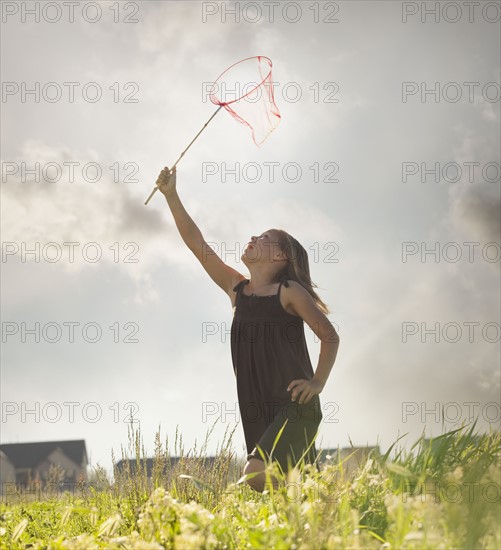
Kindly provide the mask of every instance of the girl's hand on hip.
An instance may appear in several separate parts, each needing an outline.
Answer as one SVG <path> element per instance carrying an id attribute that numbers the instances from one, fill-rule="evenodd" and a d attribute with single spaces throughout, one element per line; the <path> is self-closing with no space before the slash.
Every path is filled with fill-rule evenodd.
<path id="1" fill-rule="evenodd" d="M 295 402 L 299 395 L 298 403 L 301 405 L 306 404 L 316 395 L 320 394 L 323 388 L 322 384 L 316 380 L 297 379 L 290 382 L 287 391 L 292 391 L 291 400 Z"/>

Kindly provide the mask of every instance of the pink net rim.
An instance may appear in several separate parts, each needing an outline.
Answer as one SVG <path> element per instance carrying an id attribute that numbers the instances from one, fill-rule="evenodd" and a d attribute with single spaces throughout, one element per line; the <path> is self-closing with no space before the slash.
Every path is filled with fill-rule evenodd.
<path id="1" fill-rule="evenodd" d="M 248 96 L 260 87 L 270 76 L 272 72 L 272 63 L 271 59 L 266 56 L 252 56 L 241 60 L 233 64 L 224 71 L 219 75 L 214 83 L 215 84 L 229 71 L 234 67 L 239 64 L 249 60 L 255 59 L 260 60 L 262 59 L 267 61 L 270 69 L 265 78 L 264 78 L 253 88 L 245 94 L 233 100 L 226 102 L 219 101 L 214 94 L 209 94 L 209 97 L 212 103 L 216 105 L 226 106 L 241 100 L 243 98 Z M 216 101 L 213 100 L 215 97 Z"/>

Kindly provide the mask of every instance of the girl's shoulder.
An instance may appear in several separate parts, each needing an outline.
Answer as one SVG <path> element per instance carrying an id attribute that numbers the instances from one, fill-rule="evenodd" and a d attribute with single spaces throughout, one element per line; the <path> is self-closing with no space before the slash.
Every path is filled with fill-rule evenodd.
<path id="1" fill-rule="evenodd" d="M 294 297 L 300 297 L 304 296 L 309 293 L 307 289 L 301 284 L 297 281 L 292 279 L 289 279 L 281 281 L 280 288 L 285 289 L 282 293 L 289 297 L 290 299 L 294 299 Z"/>

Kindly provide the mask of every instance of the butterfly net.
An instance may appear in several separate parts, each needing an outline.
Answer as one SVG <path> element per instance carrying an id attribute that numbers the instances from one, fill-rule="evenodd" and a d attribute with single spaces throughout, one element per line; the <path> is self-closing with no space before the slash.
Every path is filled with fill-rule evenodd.
<path id="1" fill-rule="evenodd" d="M 247 126 L 251 129 L 254 142 L 257 146 L 261 145 L 273 130 L 278 126 L 281 117 L 274 99 L 274 94 L 272 76 L 272 63 L 269 58 L 262 56 L 258 56 L 245 59 L 231 66 L 218 77 L 211 88 L 209 95 L 211 102 L 225 108 L 238 122 Z"/>

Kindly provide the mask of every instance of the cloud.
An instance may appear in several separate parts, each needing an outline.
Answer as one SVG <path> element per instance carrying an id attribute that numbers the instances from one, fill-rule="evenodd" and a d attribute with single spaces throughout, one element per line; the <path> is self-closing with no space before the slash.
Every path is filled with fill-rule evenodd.
<path id="1" fill-rule="evenodd" d="M 476 184 L 480 187 L 467 187 L 460 193 L 456 194 L 451 205 L 451 221 L 458 229 L 467 234 L 473 239 L 485 243 L 493 242 L 500 243 L 501 239 L 501 199 L 498 186 L 484 183 L 485 184 Z"/>
<path id="2" fill-rule="evenodd" d="M 400 239 L 443 243 L 498 240 L 499 183 L 462 181 L 439 188 L 431 185 L 401 188 L 399 171 L 402 158 L 487 163 L 499 160 L 499 103 L 439 103 L 401 102 L 401 81 L 499 81 L 496 33 L 491 24 L 402 25 L 397 3 L 344 3 L 339 25 L 313 24 L 313 10 L 304 9 L 300 25 L 287 22 L 247 24 L 222 23 L 220 14 L 204 23 L 199 2 L 139 2 L 138 24 L 115 24 L 109 3 L 102 2 L 103 20 L 97 24 L 8 24 L 11 51 L 3 78 L 31 82 L 97 81 L 107 95 L 99 105 L 10 101 L 1 109 L 8 126 L 4 161 L 74 163 L 97 162 L 104 170 L 100 181 L 21 182 L 17 174 L 2 185 L 3 241 L 34 243 L 96 241 L 102 245 L 103 261 L 97 264 L 81 261 L 60 265 L 19 262 L 19 255 L 3 265 L 2 311 L 15 320 L 100 319 L 107 328 L 116 319 L 139 323 L 141 343 L 133 348 L 103 341 L 101 347 L 22 344 L 19 340 L 9 342 L 1 376 L 10 399 L 21 401 L 68 398 L 78 391 L 81 400 L 101 399 L 104 411 L 115 401 L 139 401 L 143 425 L 172 424 L 180 414 L 174 399 L 196 374 L 195 406 L 206 398 L 236 400 L 228 343 L 200 345 L 203 320 L 232 323 L 228 298 L 211 282 L 181 239 L 164 199 L 157 194 L 147 208 L 143 204 L 160 167 L 175 160 L 214 110 L 202 98 L 202 83 L 216 78 L 231 62 L 260 53 L 271 57 L 277 82 L 298 81 L 304 94 L 298 103 L 286 102 L 279 87 L 276 100 L 284 119 L 261 151 L 254 148 L 248 131 L 222 112 L 178 167 L 178 183 L 182 200 L 207 239 L 227 246 L 225 260 L 243 271 L 235 245 L 270 227 L 284 227 L 304 245 L 311 258 L 329 242 L 340 243 L 339 263 L 310 262 L 313 277 L 340 327 L 341 351 L 322 399 L 340 402 L 342 423 L 322 425 L 325 444 L 348 443 L 346 435 L 371 445 L 378 434 L 390 438 L 398 427 L 402 399 L 424 402 L 497 400 L 499 393 L 499 344 L 486 342 L 422 343 L 419 334 L 403 345 L 401 321 L 428 322 L 498 321 L 499 264 L 422 261 L 418 255 L 403 264 L 400 258 Z M 223 181 L 218 176 L 202 184 L 201 165 L 209 160 L 233 168 L 236 162 L 299 162 L 306 176 L 296 184 L 280 181 Z M 117 424 L 51 426 L 55 439 L 77 431 L 95 455 L 109 459 L 110 432 L 118 444 Z M 340 166 L 340 185 L 314 185 L 311 165 L 335 160 Z M 109 165 L 133 161 L 140 166 L 140 183 L 115 182 Z M 108 87 L 115 82 L 139 85 L 138 104 L 115 103 Z M 115 263 L 111 246 L 118 242 L 122 254 L 128 242 L 137 244 L 139 263 Z M 4 437 L 40 438 L 42 426 L 6 426 Z M 185 418 L 189 435 L 201 434 L 199 414 Z M 332 81 L 340 84 L 339 103 L 325 103 Z M 36 390 L 23 384 L 23 376 L 36 381 Z"/>
<path id="3" fill-rule="evenodd" d="M 501 200 L 499 138 L 489 139 L 489 133 L 487 129 L 482 133 L 478 130 L 458 128 L 458 132 L 462 137 L 460 146 L 454 151 L 454 161 L 458 163 L 462 171 L 462 177 L 460 181 L 451 185 L 449 195 L 449 209 L 445 219 L 445 224 L 449 226 L 452 233 L 457 232 L 462 237 L 480 241 L 484 244 L 490 242 L 501 243 Z M 472 162 L 476 162 L 475 166 L 466 167 Z"/>
<path id="4" fill-rule="evenodd" d="M 142 209 L 126 183 L 115 181 L 106 161 L 93 151 L 73 151 L 65 147 L 59 148 L 35 141 L 27 141 L 23 147 L 21 153 L 15 162 L 16 174 L 8 176 L 3 186 L 5 204 L 3 222 L 5 240 L 20 241 L 33 241 L 42 238 L 87 240 L 92 239 L 105 242 L 114 241 L 118 236 L 123 240 L 143 239 L 169 229 L 166 221 L 157 210 Z M 70 174 L 70 163 L 74 163 L 74 177 Z M 93 165 L 85 168 L 86 163 Z M 28 172 L 35 170 L 36 174 Z"/>
<path id="5" fill-rule="evenodd" d="M 18 173 L 7 178 L 2 190 L 2 232 L 4 244 L 11 243 L 10 250 L 17 250 L 17 254 L 22 256 L 23 249 L 33 250 L 39 247 L 38 262 L 57 257 L 58 249 L 62 255 L 58 262 L 66 271 L 74 273 L 89 267 L 100 250 L 102 255 L 99 261 L 105 264 L 115 264 L 136 281 L 138 296 L 154 298 L 150 277 L 151 269 L 161 261 L 182 262 L 185 256 L 177 254 L 182 247 L 182 243 L 172 238 L 177 231 L 160 210 L 146 207 L 130 189 L 130 185 L 122 181 L 114 181 L 113 173 L 107 169 L 111 163 L 92 151 L 71 150 L 66 147 L 56 147 L 35 141 L 27 141 L 16 161 Z M 97 172 L 93 169 L 84 174 L 83 167 L 88 161 L 103 170 L 101 178 L 95 182 L 90 181 Z M 38 162 L 39 175 L 27 174 L 24 178 L 22 165 L 32 171 Z M 70 181 L 69 167 L 70 162 L 76 163 L 74 181 Z M 62 173 L 59 181 L 49 181 L 57 179 L 57 169 Z M 26 255 L 27 261 L 35 261 L 34 256 Z M 48 243 L 56 243 L 52 248 L 45 248 Z M 74 257 L 70 253 L 71 247 L 67 243 L 72 243 Z M 165 245 L 170 239 L 171 245 Z"/>

